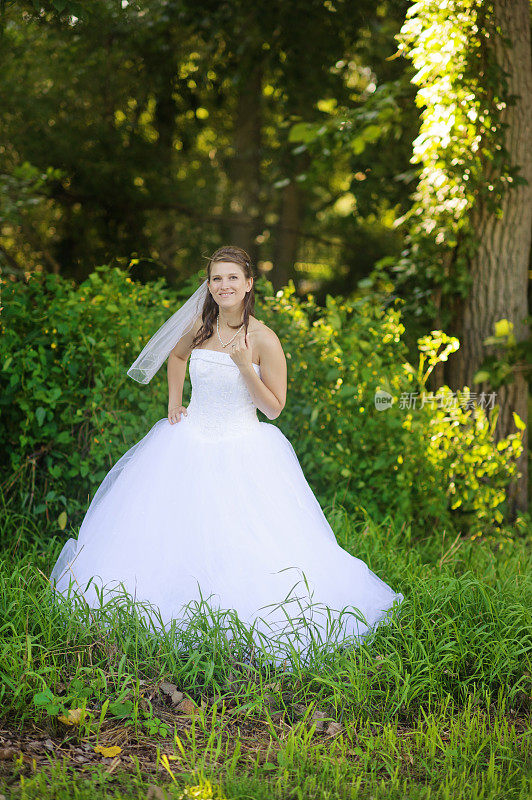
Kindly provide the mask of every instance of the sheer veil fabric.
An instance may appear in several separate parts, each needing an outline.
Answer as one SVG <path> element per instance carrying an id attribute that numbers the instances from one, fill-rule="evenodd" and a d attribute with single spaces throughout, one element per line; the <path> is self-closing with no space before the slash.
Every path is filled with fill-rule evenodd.
<path id="1" fill-rule="evenodd" d="M 191 330 L 196 319 L 201 316 L 204 302 L 208 292 L 208 280 L 205 280 L 197 290 L 187 300 L 156 332 L 147 343 L 139 355 L 127 371 L 128 376 L 140 383 L 147 384 L 159 369 L 170 353 L 173 348 L 185 334 Z"/>

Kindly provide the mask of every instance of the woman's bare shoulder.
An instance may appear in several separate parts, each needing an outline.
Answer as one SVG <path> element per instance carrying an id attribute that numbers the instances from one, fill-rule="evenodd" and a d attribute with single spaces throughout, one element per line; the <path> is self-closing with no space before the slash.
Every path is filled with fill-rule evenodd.
<path id="1" fill-rule="evenodd" d="M 260 320 L 256 320 L 257 323 L 255 333 L 259 357 L 266 356 L 267 354 L 281 356 L 284 352 L 282 345 L 275 331 Z"/>
<path id="2" fill-rule="evenodd" d="M 273 330 L 266 325 L 263 321 L 258 319 L 254 317 L 250 317 L 250 321 L 254 324 L 252 329 L 250 325 L 250 328 L 252 332 L 256 333 L 259 340 L 266 340 L 270 339 L 274 337 L 277 338 L 277 336 Z"/>

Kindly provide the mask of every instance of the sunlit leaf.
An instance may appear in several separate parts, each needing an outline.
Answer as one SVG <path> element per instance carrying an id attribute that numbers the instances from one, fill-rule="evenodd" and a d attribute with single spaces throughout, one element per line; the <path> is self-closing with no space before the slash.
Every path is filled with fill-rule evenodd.
<path id="1" fill-rule="evenodd" d="M 58 716 L 58 720 L 69 726 L 75 725 L 79 725 L 83 718 L 85 713 L 85 710 L 81 708 L 77 708 L 75 709 L 70 709 L 66 715 L 62 715 Z"/>
<path id="2" fill-rule="evenodd" d="M 99 753 L 103 756 L 112 758 L 117 756 L 122 750 L 121 746 L 114 745 L 116 746 L 108 746 L 98 745 L 94 748 L 94 752 Z"/>

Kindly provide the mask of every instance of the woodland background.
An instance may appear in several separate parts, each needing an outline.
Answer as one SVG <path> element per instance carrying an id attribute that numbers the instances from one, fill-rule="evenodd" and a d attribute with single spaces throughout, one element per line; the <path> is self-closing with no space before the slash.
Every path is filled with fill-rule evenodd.
<path id="1" fill-rule="evenodd" d="M 532 791 L 530 727 L 532 600 L 529 425 L 531 417 L 530 265 L 532 217 L 532 92 L 530 4 L 525 0 L 358 0 L 255 1 L 123 0 L 0 0 L 0 704 L 0 791 L 17 798 L 179 797 L 183 780 L 196 785 L 194 797 L 317 798 L 528 798 Z M 287 357 L 289 388 L 286 406 L 278 420 L 342 545 L 405 595 L 400 622 L 381 628 L 372 644 L 281 678 L 254 664 L 244 632 L 236 654 L 204 619 L 200 638 L 155 641 L 134 613 L 117 612 L 105 631 L 88 614 L 70 615 L 51 605 L 48 575 L 66 537 L 75 536 L 91 497 L 111 465 L 167 411 L 166 371 L 162 368 L 147 388 L 133 383 L 125 372 L 151 334 L 201 282 L 208 255 L 225 243 L 247 249 L 255 266 L 256 314 L 278 333 Z M 179 688 L 191 705 L 183 715 L 171 699 Z M 375 408 L 378 391 L 395 398 L 386 412 Z M 454 410 L 440 404 L 452 392 L 460 401 Z M 206 775 L 225 790 L 205 787 Z"/>
<path id="2" fill-rule="evenodd" d="M 528 422 L 530 410 L 529 274 L 532 204 L 530 33 L 528 4 L 403 2 L 303 3 L 92 2 L 90 8 L 62 0 L 52 3 L 2 3 L 0 234 L 4 319 L 10 314 L 10 291 L 21 292 L 32 277 L 55 275 L 79 287 L 99 265 L 117 266 L 142 285 L 162 277 L 175 290 L 170 308 L 184 295 L 183 282 L 205 266 L 207 256 L 222 243 L 233 242 L 249 251 L 258 275 L 270 281 L 274 293 L 292 284 L 299 300 L 310 294 L 318 307 L 326 308 L 326 297 L 373 296 L 383 309 L 400 308 L 409 360 L 417 362 L 419 338 L 435 330 L 458 339 L 459 349 L 436 362 L 425 389 L 469 390 L 474 401 L 495 391 L 500 411 L 491 412 L 496 442 L 521 430 L 523 447 L 516 461 L 520 473 L 507 492 L 507 517 L 511 520 L 528 509 Z M 6 408 L 10 450 L 17 447 L 15 424 Z M 9 362 L 3 376 L 17 382 L 15 362 Z M 107 331 L 122 324 L 111 310 Z M 346 351 L 343 357 L 356 364 L 358 353 Z M 37 351 L 26 338 L 28 359 Z M 2 403 L 14 403 L 8 391 Z"/>

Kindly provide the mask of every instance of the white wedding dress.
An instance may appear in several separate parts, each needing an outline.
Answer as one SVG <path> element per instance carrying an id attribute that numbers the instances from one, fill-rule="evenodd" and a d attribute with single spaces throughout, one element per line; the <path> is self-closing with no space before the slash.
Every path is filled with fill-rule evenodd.
<path id="1" fill-rule="evenodd" d="M 172 425 L 166 417 L 157 421 L 148 433 L 116 462 L 98 488 L 80 527 L 78 539 L 67 540 L 50 576 L 58 594 L 71 598 L 73 592 L 92 608 L 99 608 L 103 590 L 104 602 L 125 588 L 134 600 L 156 607 L 163 625 L 186 620 L 186 606 L 207 601 L 211 608 L 235 610 L 240 620 L 253 630 L 278 663 L 286 657 L 288 641 L 302 657 L 310 652 L 312 643 L 344 645 L 367 636 L 402 598 L 361 561 L 341 548 L 303 473 L 293 447 L 277 426 L 260 421 L 243 377 L 229 353 L 195 347 L 189 361 L 192 392 L 187 414 Z"/>

